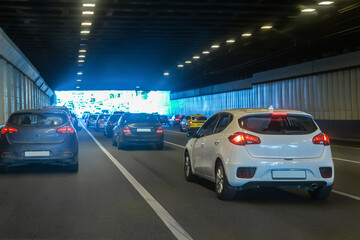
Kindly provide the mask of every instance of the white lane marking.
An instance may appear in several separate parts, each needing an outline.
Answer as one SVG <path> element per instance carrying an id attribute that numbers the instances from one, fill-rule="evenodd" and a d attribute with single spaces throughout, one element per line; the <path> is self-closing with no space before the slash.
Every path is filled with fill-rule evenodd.
<path id="1" fill-rule="evenodd" d="M 353 163 L 360 164 L 360 162 L 351 160 L 345 159 L 334 157 L 333 158 L 334 160 L 348 162 Z"/>
<path id="2" fill-rule="evenodd" d="M 358 196 L 353 195 L 339 191 L 335 190 L 332 190 L 332 192 L 333 192 L 340 195 L 351 198 L 355 200 L 356 200 L 360 201 L 360 197 Z"/>
<path id="3" fill-rule="evenodd" d="M 177 147 L 185 149 L 185 146 L 180 145 L 166 141 L 164 141 L 165 143 L 176 146 Z"/>
<path id="4" fill-rule="evenodd" d="M 139 193 L 155 212 L 160 218 L 177 239 L 185 240 L 186 239 L 193 239 L 179 224 L 152 196 L 125 168 L 117 161 L 115 157 L 113 157 L 91 133 L 83 126 L 86 131 L 99 147 L 122 173 L 132 185 Z"/>
<path id="5" fill-rule="evenodd" d="M 187 133 L 175 131 L 164 129 L 165 131 L 174 133 L 183 134 L 183 135 Z"/>
<path id="6" fill-rule="evenodd" d="M 352 149 L 360 149 L 359 147 L 351 147 L 347 146 L 335 145 L 331 145 L 331 147 L 345 148 Z"/>

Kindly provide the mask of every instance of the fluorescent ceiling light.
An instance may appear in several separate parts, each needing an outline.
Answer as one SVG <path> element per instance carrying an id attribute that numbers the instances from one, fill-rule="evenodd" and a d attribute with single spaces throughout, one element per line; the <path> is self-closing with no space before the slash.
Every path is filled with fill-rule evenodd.
<path id="1" fill-rule="evenodd" d="M 262 29 L 272 29 L 272 26 L 270 25 L 265 25 L 260 28 Z"/>
<path id="2" fill-rule="evenodd" d="M 253 35 L 250 33 L 244 33 L 243 32 L 242 37 L 249 37 Z"/>
<path id="3" fill-rule="evenodd" d="M 186 64 L 190 64 L 192 62 L 190 61 L 185 61 Z"/>
<path id="4" fill-rule="evenodd" d="M 235 43 L 235 40 L 233 39 L 228 39 L 230 40 L 226 40 L 226 43 Z"/>
<path id="5" fill-rule="evenodd" d="M 211 48 L 219 48 L 220 46 L 216 44 L 214 45 L 212 45 Z"/>
<path id="6" fill-rule="evenodd" d="M 85 61 L 83 60 L 78 60 L 79 63 L 83 63 Z"/>
<path id="7" fill-rule="evenodd" d="M 169 76 L 169 74 L 170 73 L 166 72 L 162 75 L 167 76 Z"/>
<path id="8" fill-rule="evenodd" d="M 79 89 L 81 87 L 77 86 L 76 88 Z"/>
<path id="9" fill-rule="evenodd" d="M 177 66 L 180 68 L 184 67 L 184 65 L 180 64 Z"/>
<path id="10" fill-rule="evenodd" d="M 83 73 L 82 72 L 78 72 L 77 75 L 82 75 Z"/>
<path id="11" fill-rule="evenodd" d="M 301 10 L 301 12 L 310 13 L 315 11 L 317 9 L 307 8 L 309 9 L 305 9 Z"/>
<path id="12" fill-rule="evenodd" d="M 91 26 L 92 24 L 92 22 L 82 22 L 82 24 L 80 25 L 85 26 Z"/>
<path id="13" fill-rule="evenodd" d="M 94 13 L 94 11 L 83 11 L 82 14 L 85 15 L 93 15 Z"/>
<path id="14" fill-rule="evenodd" d="M 79 49 L 79 52 L 84 53 L 86 53 L 86 50 L 85 49 L 81 49 L 80 51 Z"/>
<path id="15" fill-rule="evenodd" d="M 81 79 L 77 79 L 77 82 L 81 82 L 82 80 Z"/>
<path id="16" fill-rule="evenodd" d="M 193 56 L 193 59 L 200 59 L 200 56 Z"/>
<path id="17" fill-rule="evenodd" d="M 81 42 L 80 46 L 86 46 L 88 44 L 82 43 Z"/>
<path id="18" fill-rule="evenodd" d="M 84 7 L 95 7 L 95 4 L 88 3 L 84 3 L 83 6 Z"/>
<path id="19" fill-rule="evenodd" d="M 83 30 L 79 33 L 84 34 L 89 34 L 91 32 L 88 30 Z"/>
<path id="20" fill-rule="evenodd" d="M 323 1 L 317 4 L 321 5 L 330 5 L 334 3 L 333 1 Z"/>
<path id="21" fill-rule="evenodd" d="M 211 52 L 207 51 L 203 51 L 202 54 L 209 54 Z"/>
<path id="22" fill-rule="evenodd" d="M 85 58 L 85 55 L 79 55 L 79 58 Z"/>

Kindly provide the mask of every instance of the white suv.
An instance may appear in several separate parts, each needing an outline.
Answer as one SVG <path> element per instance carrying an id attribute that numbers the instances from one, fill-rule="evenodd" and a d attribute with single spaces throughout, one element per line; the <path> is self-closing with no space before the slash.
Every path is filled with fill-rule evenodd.
<path id="1" fill-rule="evenodd" d="M 218 198 L 225 200 L 234 198 L 236 191 L 250 188 L 269 187 L 287 187 L 308 190 L 311 197 L 315 199 L 325 199 L 330 195 L 334 179 L 334 168 L 328 136 L 322 133 L 310 114 L 303 112 L 268 108 L 270 109 L 237 109 L 220 111 L 209 118 L 203 126 L 195 133 L 187 133 L 191 138 L 186 146 L 184 156 L 184 173 L 187 181 L 194 181 L 198 175 L 215 183 L 215 188 Z"/>

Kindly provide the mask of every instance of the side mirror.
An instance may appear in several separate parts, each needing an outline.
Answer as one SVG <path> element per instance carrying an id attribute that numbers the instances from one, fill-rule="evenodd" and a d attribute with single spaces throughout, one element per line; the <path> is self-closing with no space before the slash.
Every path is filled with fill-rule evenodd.
<path id="1" fill-rule="evenodd" d="M 187 137 L 190 138 L 197 138 L 197 135 L 195 131 L 189 131 L 191 132 L 187 132 Z"/>

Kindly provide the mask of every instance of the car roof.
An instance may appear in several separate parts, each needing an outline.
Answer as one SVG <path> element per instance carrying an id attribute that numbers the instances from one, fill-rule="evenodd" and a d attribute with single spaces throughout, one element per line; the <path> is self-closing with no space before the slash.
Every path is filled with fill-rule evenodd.
<path id="1" fill-rule="evenodd" d="M 242 116 L 250 114 L 256 114 L 267 113 L 271 113 L 271 111 L 269 109 L 265 108 L 239 108 L 237 109 L 231 109 L 219 111 L 218 113 L 225 112 L 230 113 L 237 116 Z M 276 113 L 291 113 L 307 115 L 311 116 L 311 115 L 305 112 L 300 111 L 296 110 L 280 109 L 274 109 L 273 112 Z"/>
<path id="2" fill-rule="evenodd" d="M 207 117 L 205 116 L 200 114 L 197 114 L 193 115 L 188 115 L 191 117 Z"/>

